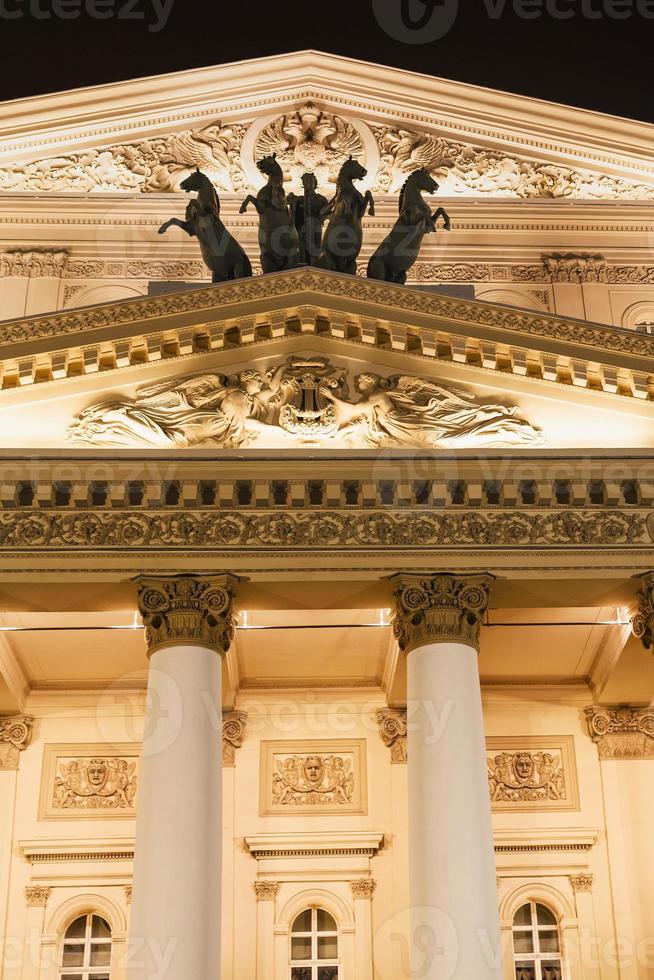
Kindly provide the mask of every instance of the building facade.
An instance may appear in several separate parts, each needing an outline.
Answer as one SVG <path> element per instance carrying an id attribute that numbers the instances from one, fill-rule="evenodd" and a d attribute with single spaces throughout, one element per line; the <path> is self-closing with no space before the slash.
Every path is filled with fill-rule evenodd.
<path id="1" fill-rule="evenodd" d="M 305 52 L 4 104 L 0 147 L 0 980 L 406 980 L 510 980 L 645 980 L 654 975 L 654 463 L 653 127 L 313 52 Z M 309 266 L 262 275 L 255 212 L 240 214 L 241 201 L 263 185 L 256 161 L 275 152 L 289 192 L 300 193 L 307 170 L 327 198 L 350 155 L 368 171 L 360 186 L 374 195 L 356 277 Z M 366 261 L 394 223 L 405 180 L 422 167 L 436 179 L 453 228 L 428 235 L 406 286 L 366 279 Z M 221 217 L 252 259 L 253 277 L 212 285 L 195 239 L 160 227 L 189 203 L 179 184 L 199 167 L 221 195 Z"/>

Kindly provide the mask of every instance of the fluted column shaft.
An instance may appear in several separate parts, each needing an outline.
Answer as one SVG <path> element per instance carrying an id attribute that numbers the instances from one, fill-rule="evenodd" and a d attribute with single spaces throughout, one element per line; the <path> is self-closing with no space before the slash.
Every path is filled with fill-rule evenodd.
<path id="1" fill-rule="evenodd" d="M 228 648 L 233 634 L 232 604 L 236 580 L 230 576 L 180 577 L 137 579 L 140 609 L 145 625 L 150 658 L 148 697 L 140 775 L 128 971 L 129 980 L 153 980 L 165 976 L 166 980 L 220 980 L 222 808 L 222 656 Z"/>
<path id="2" fill-rule="evenodd" d="M 409 879 L 411 926 L 410 944 L 412 972 L 426 980 L 500 980 L 501 972 L 499 913 L 479 674 L 477 660 L 481 618 L 487 607 L 492 576 L 459 577 L 445 574 L 395 575 L 395 634 L 407 657 L 408 711 Z"/>

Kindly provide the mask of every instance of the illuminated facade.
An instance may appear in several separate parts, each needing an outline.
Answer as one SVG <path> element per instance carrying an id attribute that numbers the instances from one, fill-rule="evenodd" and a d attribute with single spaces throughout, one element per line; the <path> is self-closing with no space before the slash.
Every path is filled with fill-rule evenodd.
<path id="1" fill-rule="evenodd" d="M 650 244 L 654 199 L 651 126 L 311 52 L 306 52 L 4 104 L 0 138 L 0 920 L 0 980 L 210 980 L 451 980 L 646 980 L 654 970 L 654 657 L 654 409 L 654 268 Z M 256 161 L 275 152 L 293 193 L 308 170 L 326 197 L 349 155 L 365 166 L 377 213 L 365 220 L 359 276 L 310 267 L 261 275 L 255 213 L 239 214 L 242 199 L 262 185 Z M 453 229 L 428 235 L 406 287 L 368 280 L 365 263 L 395 220 L 401 187 L 422 166 L 437 180 Z M 198 166 L 220 192 L 223 221 L 249 253 L 254 277 L 212 286 L 194 239 L 159 227 L 188 204 L 178 185 Z"/>

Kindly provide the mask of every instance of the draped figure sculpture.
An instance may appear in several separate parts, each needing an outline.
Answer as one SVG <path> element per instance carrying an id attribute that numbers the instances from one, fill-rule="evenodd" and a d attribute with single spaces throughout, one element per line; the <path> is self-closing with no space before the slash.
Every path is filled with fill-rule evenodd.
<path id="1" fill-rule="evenodd" d="M 66 433 L 68 441 L 76 445 L 106 447 L 146 446 L 155 448 L 208 446 L 238 449 L 253 444 L 291 447 L 300 443 L 370 448 L 410 446 L 427 449 L 443 447 L 528 447 L 543 444 L 543 434 L 512 407 L 481 403 L 473 394 L 445 387 L 435 381 L 417 377 L 399 376 L 387 378 L 371 373 L 360 374 L 354 381 L 359 400 L 350 400 L 346 369 L 332 365 L 325 357 L 293 357 L 263 374 L 249 369 L 229 378 L 214 373 L 171 379 L 139 388 L 132 398 L 118 398 L 86 408 L 73 419 Z"/>
<path id="2" fill-rule="evenodd" d="M 520 416 L 516 407 L 508 408 L 498 404 L 478 404 L 474 396 L 462 391 L 446 388 L 429 380 L 404 376 L 387 379 L 372 373 L 364 373 L 355 378 L 356 389 L 363 396 L 356 404 L 345 401 L 328 389 L 322 393 L 333 405 L 341 434 L 348 444 L 378 448 L 391 446 L 442 447 L 503 447 L 539 445 L 544 441 L 541 432 Z"/>

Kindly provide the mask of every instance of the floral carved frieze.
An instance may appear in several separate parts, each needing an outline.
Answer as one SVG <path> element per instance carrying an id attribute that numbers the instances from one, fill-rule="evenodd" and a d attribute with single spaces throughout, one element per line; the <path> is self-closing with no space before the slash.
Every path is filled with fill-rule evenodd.
<path id="1" fill-rule="evenodd" d="M 41 800 L 41 818 L 52 818 L 71 819 L 104 816 L 134 817 L 135 803 L 138 786 L 139 749 L 129 746 L 120 751 L 108 752 L 111 747 L 102 745 L 56 746 L 49 745 L 45 748 Z"/>
<path id="2" fill-rule="evenodd" d="M 543 262 L 546 272 L 553 283 L 608 283 L 608 267 L 606 259 L 600 255 L 547 255 L 543 257 Z"/>
<path id="3" fill-rule="evenodd" d="M 335 443 L 352 448 L 417 447 L 499 447 L 540 445 L 544 440 L 542 432 L 519 415 L 516 408 L 483 402 L 468 392 L 447 387 L 433 381 L 411 376 L 384 377 L 368 372 L 357 376 L 351 386 L 347 371 L 320 357 L 308 358 L 293 357 L 270 368 L 265 375 L 249 369 L 231 377 L 208 374 L 176 378 L 140 387 L 133 398 L 95 404 L 78 414 L 67 429 L 67 441 L 80 446 L 182 448 L 201 446 L 238 448 L 256 445 L 284 448 L 300 443 Z"/>
<path id="4" fill-rule="evenodd" d="M 380 736 L 385 745 L 391 750 L 391 763 L 398 764 L 407 763 L 407 710 L 384 708 L 377 711 L 376 715 Z"/>
<path id="5" fill-rule="evenodd" d="M 27 716 L 21 716 L 0 717 L 0 770 L 5 769 L 17 770 L 19 764 L 20 753 L 26 749 L 31 739 L 33 719 Z"/>
<path id="6" fill-rule="evenodd" d="M 626 706 L 611 709 L 592 705 L 585 711 L 590 736 L 598 747 L 600 759 L 606 760 L 617 759 L 654 759 L 654 708 L 634 708 Z"/>
<path id="7" fill-rule="evenodd" d="M 235 762 L 236 750 L 241 747 L 244 739 L 247 720 L 247 713 L 242 711 L 233 711 L 223 714 L 222 733 L 222 751 L 223 765 L 228 766 L 234 766 Z"/>
<path id="8" fill-rule="evenodd" d="M 261 805 L 262 814 L 359 813 L 366 812 L 365 740 L 356 740 L 352 742 L 331 741 L 293 742 L 262 742 Z"/>
<path id="9" fill-rule="evenodd" d="M 10 249 L 0 254 L 0 277 L 18 277 L 35 278 L 39 277 L 60 278 L 65 275 L 68 259 L 68 251 Z"/>
<path id="10" fill-rule="evenodd" d="M 489 737 L 486 742 L 489 791 L 493 810 L 570 810 L 579 808 L 579 798 L 574 739 L 570 736 L 526 736 L 521 738 L 499 737 Z"/>

